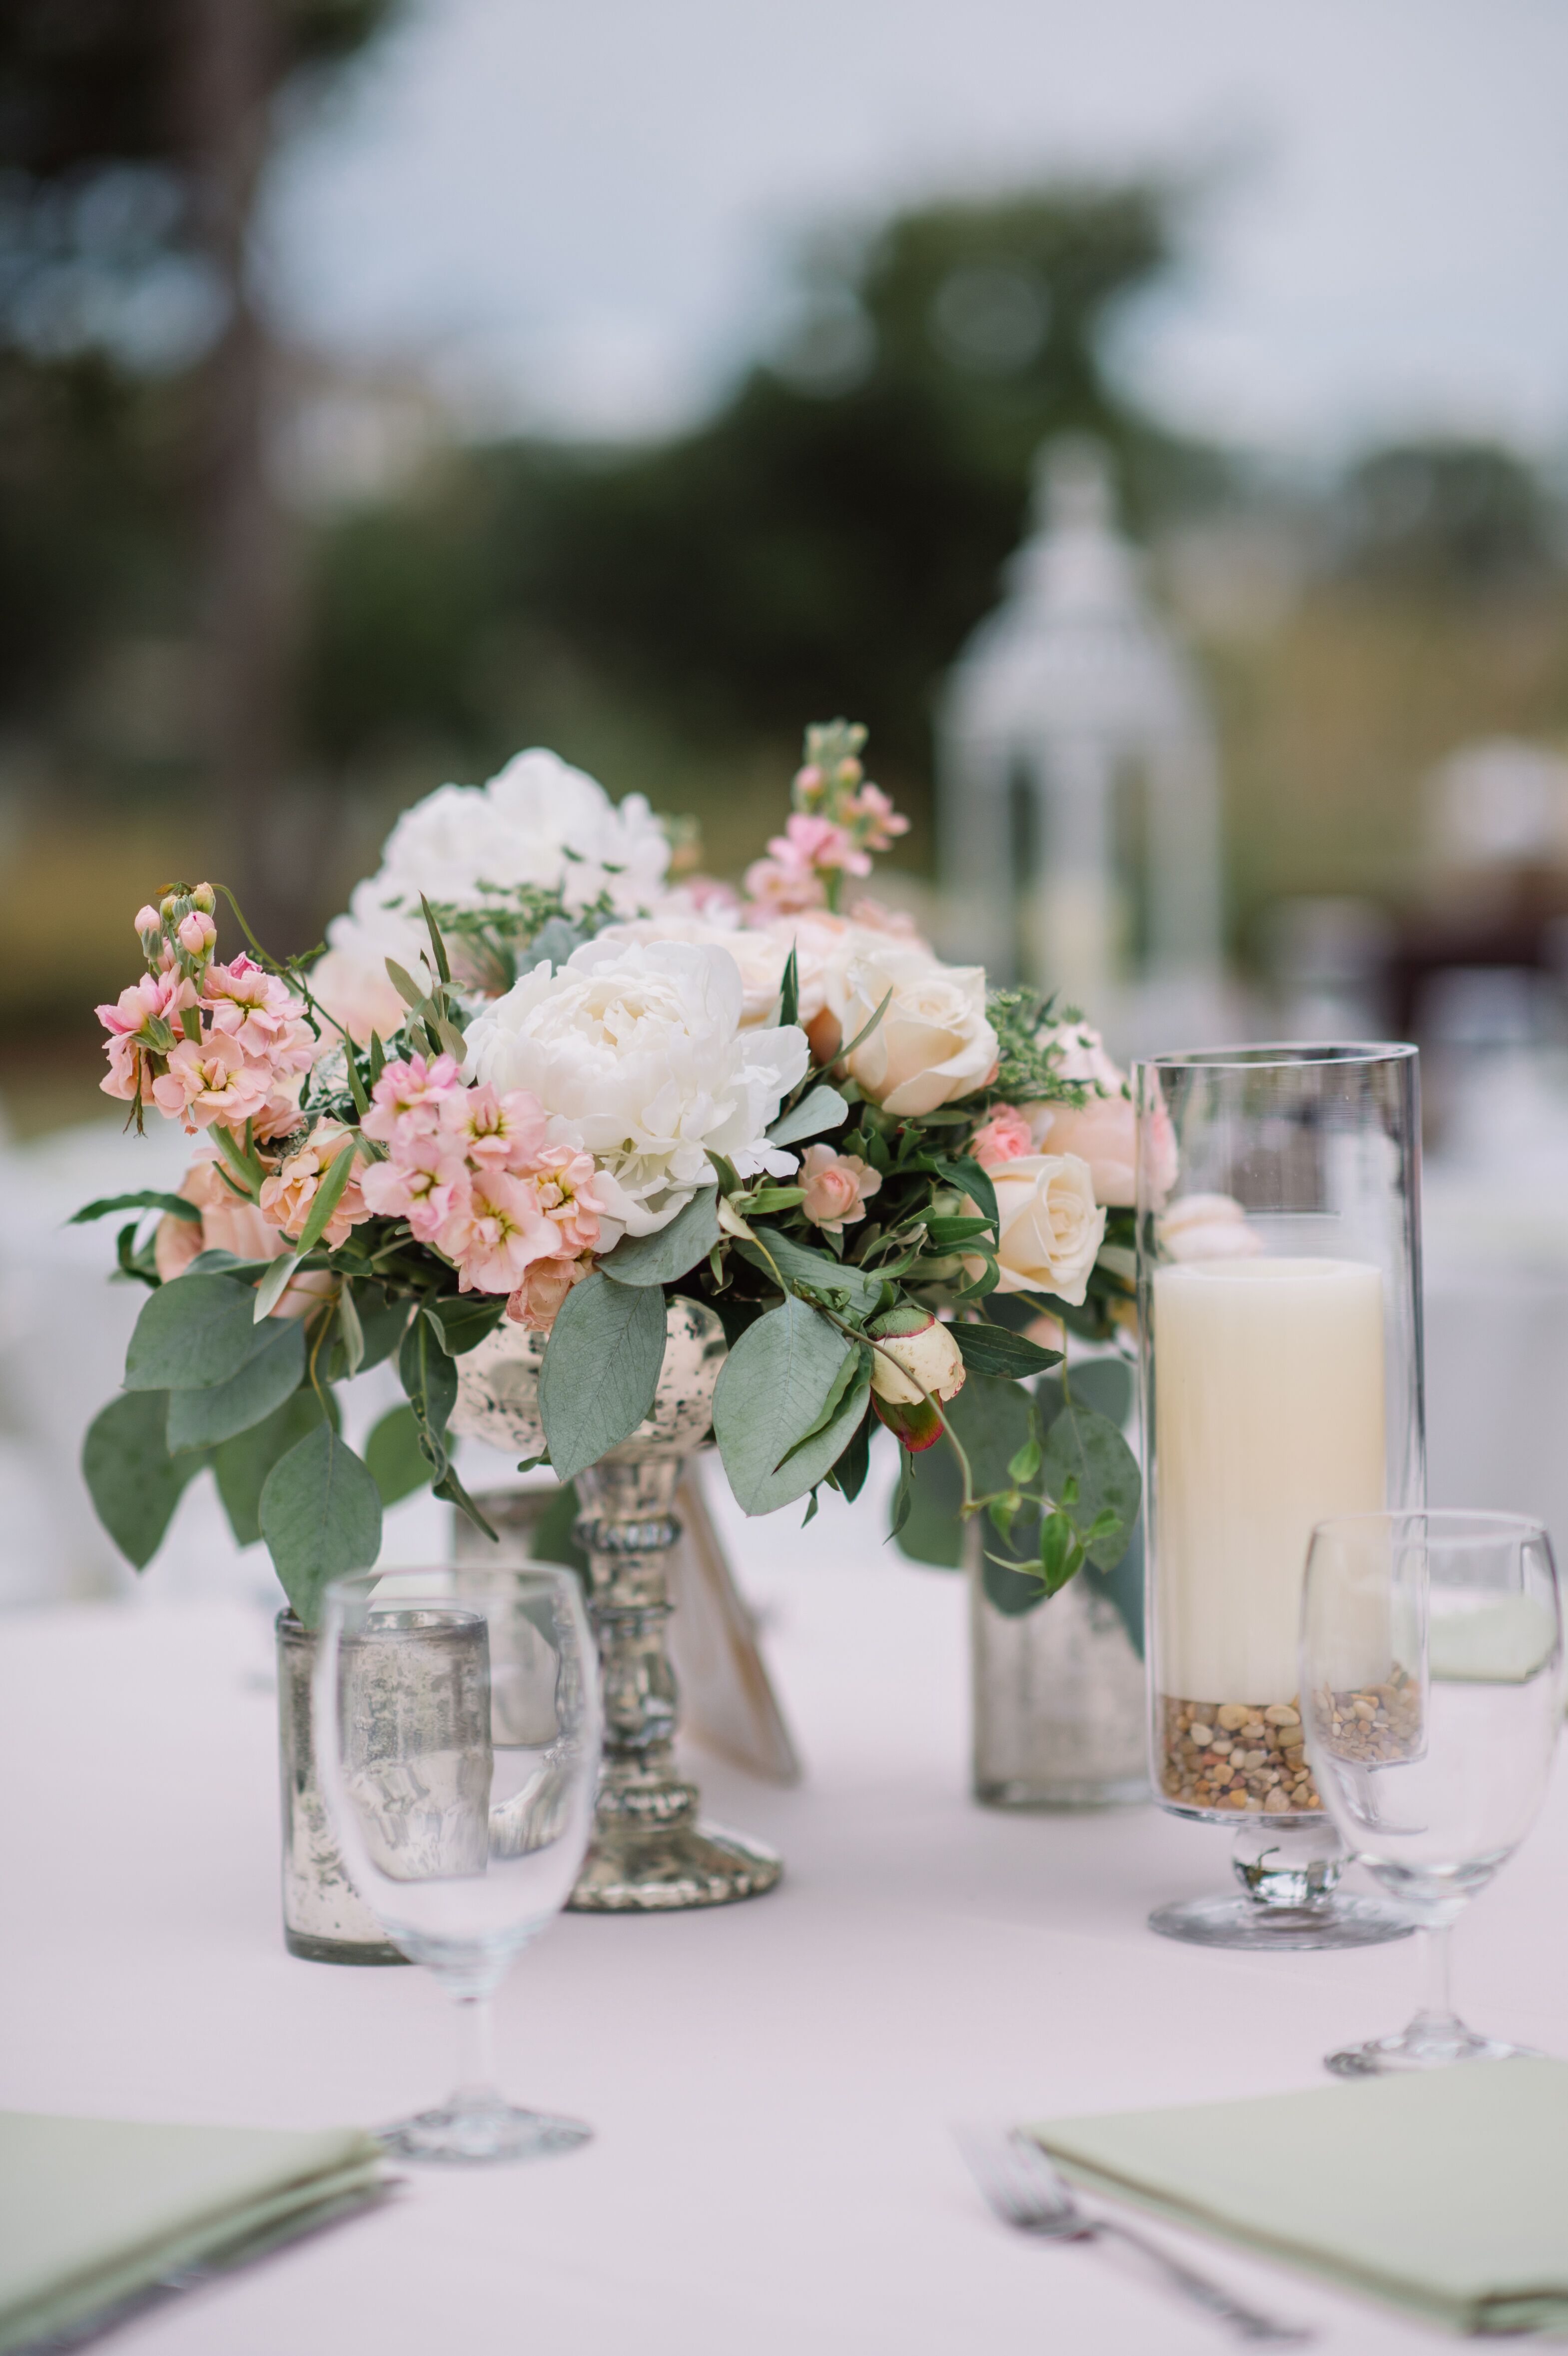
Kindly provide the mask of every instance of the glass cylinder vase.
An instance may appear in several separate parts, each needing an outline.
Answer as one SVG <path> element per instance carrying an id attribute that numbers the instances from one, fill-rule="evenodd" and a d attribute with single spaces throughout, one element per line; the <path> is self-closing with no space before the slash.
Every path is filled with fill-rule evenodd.
<path id="1" fill-rule="evenodd" d="M 1233 1865 L 1243 1893 L 1163 1906 L 1149 1920 L 1164 1934 L 1204 1944 L 1300 1947 L 1360 1944 L 1404 1934 L 1408 1925 L 1374 1901 L 1338 1890 L 1344 1857 L 1323 1813 L 1304 1751 L 1296 1654 L 1305 1565 L 1313 1525 L 1339 1513 L 1418 1507 L 1424 1498 L 1420 1268 L 1418 1059 L 1405 1044 L 1250 1046 L 1153 1057 L 1135 1067 L 1139 1133 L 1137 1227 L 1149 1616 L 1147 1658 L 1155 1794 L 1173 1814 L 1236 1826 Z"/>
<path id="2" fill-rule="evenodd" d="M 973 1524 L 967 1535 L 971 1600 L 973 1791 L 981 1804 L 1003 1809 L 1075 1810 L 1127 1804 L 1147 1799 L 1141 1548 L 1109 1579 L 1087 1567 L 1055 1597 L 1043 1601 L 1036 1582 L 1018 1580 L 1019 1605 L 1005 1611 L 987 1590 L 983 1527 Z"/>

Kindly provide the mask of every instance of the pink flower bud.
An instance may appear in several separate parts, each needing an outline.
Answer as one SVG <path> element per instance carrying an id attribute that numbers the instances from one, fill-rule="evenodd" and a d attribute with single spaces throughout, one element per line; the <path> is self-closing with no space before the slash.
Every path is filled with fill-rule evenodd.
<path id="1" fill-rule="evenodd" d="M 209 916 L 215 914 L 216 895 L 213 886 L 208 883 L 203 883 L 196 886 L 190 895 L 193 907 Z"/>
<path id="2" fill-rule="evenodd" d="M 216 941 L 216 926 L 210 915 L 194 908 L 179 922 L 176 937 L 180 946 L 190 958 L 198 958 L 209 952 Z"/>
<path id="3" fill-rule="evenodd" d="M 162 919 L 158 910 L 150 905 L 144 905 L 134 918 L 134 929 L 139 937 L 144 937 L 150 934 L 155 936 L 161 934 Z"/>

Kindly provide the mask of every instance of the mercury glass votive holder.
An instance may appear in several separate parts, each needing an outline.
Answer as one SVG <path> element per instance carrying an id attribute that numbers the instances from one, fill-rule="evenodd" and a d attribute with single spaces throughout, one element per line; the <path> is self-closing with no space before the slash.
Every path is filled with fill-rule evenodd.
<path id="1" fill-rule="evenodd" d="M 1418 1057 L 1413 1045 L 1334 1044 L 1250 1046 L 1150 1057 L 1134 1067 L 1139 1136 L 1137 1226 L 1148 1586 L 1148 1678 L 1152 1779 L 1157 1798 L 1175 1815 L 1232 1826 L 1239 1892 L 1163 1905 L 1149 1919 L 1159 1933 L 1204 1945 L 1294 1948 L 1358 1945 L 1405 1935 L 1410 1925 L 1388 1906 L 1339 1888 L 1345 1857 L 1316 1789 L 1304 1745 L 1296 1660 L 1303 1579 L 1314 1525 L 1337 1514 L 1417 1507 L 1424 1501 L 1420 1267 Z"/>

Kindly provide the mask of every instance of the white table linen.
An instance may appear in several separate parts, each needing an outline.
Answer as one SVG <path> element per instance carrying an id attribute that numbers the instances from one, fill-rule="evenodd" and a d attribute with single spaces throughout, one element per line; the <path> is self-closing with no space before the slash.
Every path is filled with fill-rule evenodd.
<path id="1" fill-rule="evenodd" d="M 1226 1880 L 1226 1837 L 1146 1809 L 1052 1819 L 988 1814 L 967 1801 L 965 1598 L 957 1580 L 901 1566 L 881 1550 L 873 1504 L 846 1516 L 835 1502 L 804 1536 L 787 1516 L 728 1536 L 768 1621 L 770 1656 L 807 1765 L 800 1789 L 773 1790 L 695 1757 L 712 1815 L 777 1843 L 788 1864 L 778 1892 L 731 1910 L 646 1920 L 566 1916 L 515 1968 L 498 2000 L 498 2051 L 510 2095 L 588 2117 L 597 2138 L 571 2158 L 477 2172 L 413 2171 L 394 2207 L 138 2322 L 114 2342 L 128 2356 L 395 2356 L 528 2348 L 653 2356 L 925 2356 L 1213 2351 L 1224 2337 L 1099 2248 L 1029 2244 L 990 2221 L 952 2147 L 947 2126 L 1315 2085 L 1326 2051 L 1403 2022 L 1414 2000 L 1413 1946 L 1264 1958 L 1202 1952 L 1157 1941 L 1144 1926 L 1150 1906 Z M 274 1698 L 248 1681 L 260 1651 L 257 1614 L 239 1605 L 151 1602 L 16 1612 L 0 1623 L 0 1880 L 9 1928 L 0 1948 L 5 2105 L 106 2115 L 309 2127 L 387 2118 L 446 2092 L 452 2040 L 445 2003 L 423 1973 L 331 1968 L 290 1959 L 279 1936 Z M 1568 2052 L 1563 1930 L 1568 1810 L 1560 1789 L 1547 1820 L 1457 1934 L 1458 1996 L 1478 2027 Z M 1440 2345 L 1439 2335 L 1232 2252 L 1169 2235 L 1277 2313 L 1310 2320 L 1346 2355 Z"/>

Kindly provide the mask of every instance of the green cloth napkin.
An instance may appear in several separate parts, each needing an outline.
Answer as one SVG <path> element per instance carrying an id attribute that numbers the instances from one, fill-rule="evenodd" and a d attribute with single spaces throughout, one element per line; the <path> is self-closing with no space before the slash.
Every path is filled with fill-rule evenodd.
<path id="1" fill-rule="evenodd" d="M 1568 2063 L 1547 2060 L 1469 2063 L 1413 2075 L 1338 2083 L 1305 2092 L 1178 2108 L 1057 2120 L 1028 2128 L 1072 2178 L 1181 2223 L 1217 2233 L 1460 2332 L 1568 2334 Z"/>
<path id="2" fill-rule="evenodd" d="M 354 2129 L 311 2133 L 78 2119 L 0 2112 L 0 2351 L 16 2350 L 133 2298 L 172 2274 L 286 2231 L 289 2222 L 376 2184 L 382 2155 L 372 2138 Z"/>

